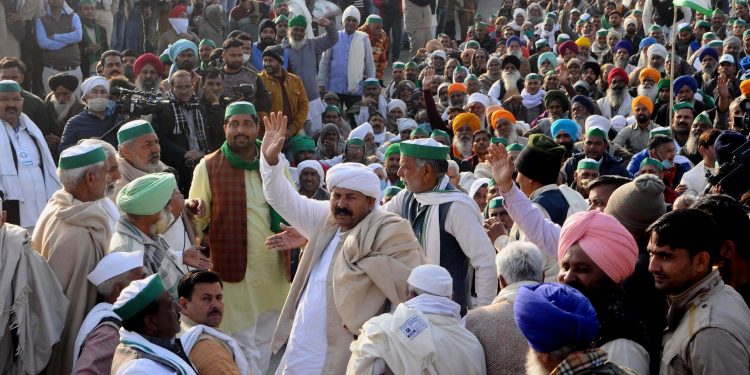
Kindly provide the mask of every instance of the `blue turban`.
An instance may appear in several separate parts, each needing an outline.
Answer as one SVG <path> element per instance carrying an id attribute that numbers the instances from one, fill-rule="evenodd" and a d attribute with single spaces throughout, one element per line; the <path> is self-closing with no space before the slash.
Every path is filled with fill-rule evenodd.
<path id="1" fill-rule="evenodd" d="M 639 50 L 643 50 L 644 48 L 652 45 L 657 43 L 656 39 L 652 37 L 646 37 L 641 40 L 639 44 Z"/>
<path id="2" fill-rule="evenodd" d="M 552 123 L 551 128 L 551 132 L 553 140 L 560 131 L 564 131 L 571 137 L 574 142 L 578 140 L 578 127 L 577 123 L 572 120 L 568 119 L 558 119 Z"/>
<path id="3" fill-rule="evenodd" d="M 199 56 L 198 47 L 191 41 L 184 39 L 180 39 L 170 45 L 168 52 L 170 59 L 173 63 L 170 70 L 170 77 L 177 69 L 177 56 L 182 52 L 190 48 L 194 53 L 195 58 L 197 62 Z"/>
<path id="4" fill-rule="evenodd" d="M 553 67 L 557 67 L 559 63 L 555 54 L 551 52 L 544 52 L 538 56 L 538 61 L 537 66 L 541 66 L 544 61 L 549 61 L 550 63 Z M 539 72 L 542 73 L 547 73 L 545 72 Z"/>
<path id="5" fill-rule="evenodd" d="M 595 114 L 595 109 L 594 102 L 589 98 L 585 96 L 581 95 L 577 95 L 573 97 L 571 101 L 571 105 L 576 102 L 579 103 L 585 107 L 588 111 L 590 115 Z"/>
<path id="6" fill-rule="evenodd" d="M 718 52 L 716 49 L 708 47 L 704 47 L 700 54 L 699 55 L 699 61 L 702 61 L 705 56 L 710 56 L 714 58 L 714 60 L 718 61 L 719 57 Z"/>
<path id="7" fill-rule="evenodd" d="M 747 70 L 750 69 L 750 56 L 746 56 L 742 58 L 739 63 L 740 65 L 743 70 Z"/>
<path id="8" fill-rule="evenodd" d="M 588 299 L 577 290 L 564 284 L 550 283 L 524 286 L 519 289 L 514 306 L 514 317 L 517 326 L 533 350 L 539 353 L 549 353 L 569 345 L 588 347 L 598 332 L 598 322 L 596 312 Z"/>
<path id="9" fill-rule="evenodd" d="M 685 76 L 681 76 L 675 79 L 673 87 L 674 89 L 674 95 L 676 96 L 683 86 L 688 86 L 695 93 L 698 88 L 698 84 L 695 78 L 686 74 Z"/>
<path id="10" fill-rule="evenodd" d="M 522 43 L 521 39 L 517 36 L 514 35 L 507 39 L 506 43 L 506 47 L 509 47 L 512 42 L 517 42 L 520 46 Z"/>
<path id="11" fill-rule="evenodd" d="M 633 48 L 632 43 L 627 40 L 623 39 L 616 43 L 614 50 L 615 54 L 618 50 L 623 49 L 624 49 L 628 52 L 629 56 L 632 52 Z"/>

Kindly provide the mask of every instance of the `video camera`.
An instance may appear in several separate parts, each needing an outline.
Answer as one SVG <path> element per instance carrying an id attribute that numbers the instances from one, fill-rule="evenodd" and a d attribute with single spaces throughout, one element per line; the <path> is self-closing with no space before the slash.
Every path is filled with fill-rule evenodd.
<path id="1" fill-rule="evenodd" d="M 743 134 L 747 136 L 750 132 L 750 98 L 745 98 L 740 102 L 739 106 L 741 110 L 744 114 L 743 116 L 734 116 L 734 127 L 738 129 Z"/>
<path id="2" fill-rule="evenodd" d="M 169 104 L 169 100 L 163 100 L 161 92 L 147 92 L 127 89 L 120 87 L 112 87 L 109 95 L 118 97 L 115 103 L 115 112 L 129 117 L 138 117 L 138 116 L 154 114 L 160 111 Z"/>
<path id="3" fill-rule="evenodd" d="M 233 84 L 232 89 L 234 100 L 232 101 L 238 101 L 238 100 L 254 102 L 255 98 L 256 90 L 256 85 L 249 83 L 244 83 L 240 84 L 234 85 Z"/>
<path id="4" fill-rule="evenodd" d="M 709 194 L 713 186 L 720 185 L 722 191 L 736 198 L 750 188 L 748 185 L 748 167 L 750 167 L 750 141 L 745 141 L 746 142 L 732 152 L 732 160 L 721 166 L 716 174 L 707 177 L 707 186 L 703 194 Z"/>

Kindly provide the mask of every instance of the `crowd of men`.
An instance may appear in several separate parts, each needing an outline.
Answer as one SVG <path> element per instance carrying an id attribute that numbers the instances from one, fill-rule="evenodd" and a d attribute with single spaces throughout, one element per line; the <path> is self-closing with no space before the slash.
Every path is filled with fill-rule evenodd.
<path id="1" fill-rule="evenodd" d="M 475 0 L 255 1 L 202 1 L 17 0 L 4 2 L 0 39 L 0 373 L 5 374 L 683 374 L 750 374 L 750 77 L 750 7 L 746 0 L 692 1 L 681 7 L 664 0 L 529 1 L 501 0 L 489 15 L 480 14 Z"/>

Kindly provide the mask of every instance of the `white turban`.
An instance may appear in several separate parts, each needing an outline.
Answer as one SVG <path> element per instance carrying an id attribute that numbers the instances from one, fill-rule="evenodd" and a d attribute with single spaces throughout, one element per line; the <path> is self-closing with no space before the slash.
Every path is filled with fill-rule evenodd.
<path id="1" fill-rule="evenodd" d="M 410 118 L 401 118 L 397 120 L 397 122 L 398 132 L 401 133 L 402 131 L 415 129 L 418 125 L 415 120 L 414 120 Z"/>
<path id="2" fill-rule="evenodd" d="M 395 108 L 400 108 L 405 115 L 407 111 L 407 106 L 406 104 L 403 100 L 399 99 L 392 99 L 387 105 L 387 111 L 390 113 L 391 110 Z"/>
<path id="3" fill-rule="evenodd" d="M 627 121 L 625 117 L 621 115 L 617 115 L 613 117 L 612 116 L 611 123 L 612 127 L 615 131 L 619 132 L 621 130 L 627 125 Z"/>
<path id="4" fill-rule="evenodd" d="M 414 268 L 411 272 L 407 280 L 408 285 L 433 295 L 441 296 L 450 298 L 453 293 L 453 281 L 449 272 L 444 268 L 438 265 L 426 264 Z"/>
<path id="5" fill-rule="evenodd" d="M 480 178 L 478 179 L 472 183 L 471 188 L 470 188 L 468 193 L 469 197 L 473 199 L 475 194 L 477 193 L 482 186 L 485 186 L 489 184 L 490 180 L 489 178 Z"/>
<path id="6" fill-rule="evenodd" d="M 489 97 L 481 93 L 476 92 L 470 95 L 467 102 L 467 105 L 470 105 L 474 103 L 479 103 L 483 105 L 486 109 L 490 104 L 490 102 Z"/>
<path id="7" fill-rule="evenodd" d="M 359 163 L 345 162 L 336 165 L 328 170 L 326 178 L 326 183 L 328 188 L 331 192 L 337 187 L 358 191 L 367 196 L 375 198 L 376 200 L 380 199 L 381 192 L 380 187 L 380 180 L 376 174 L 368 167 Z"/>
<path id="8" fill-rule="evenodd" d="M 605 117 L 598 115 L 592 115 L 587 117 L 585 121 L 585 131 L 588 132 L 588 130 L 594 128 L 602 130 L 606 135 L 612 126 L 611 121 Z"/>
<path id="9" fill-rule="evenodd" d="M 363 140 L 366 136 L 369 133 L 374 135 L 374 131 L 370 123 L 369 122 L 365 122 L 351 131 L 348 138 L 350 140 L 356 138 Z"/>
<path id="10" fill-rule="evenodd" d="M 347 17 L 353 17 L 357 20 L 358 24 L 361 20 L 361 16 L 359 10 L 353 5 L 348 6 L 343 12 L 342 17 L 342 24 L 344 24 Z"/>
<path id="11" fill-rule="evenodd" d="M 518 17 L 516 16 L 521 15 L 525 17 L 525 10 L 521 8 L 517 8 L 513 13 L 513 18 Z"/>
<path id="12" fill-rule="evenodd" d="M 446 60 L 446 54 L 444 50 L 439 49 L 432 52 L 431 57 L 432 58 L 438 57 L 444 59 L 442 60 Z"/>
<path id="13" fill-rule="evenodd" d="M 83 81 L 80 87 L 82 93 L 81 97 L 85 96 L 93 90 L 96 86 L 103 86 L 108 93 L 110 89 L 109 82 L 105 78 L 101 76 L 93 76 Z"/>
<path id="14" fill-rule="evenodd" d="M 650 58 L 654 55 L 659 56 L 663 58 L 665 58 L 667 54 L 667 52 L 666 47 L 661 44 L 657 43 L 650 46 L 647 53 L 648 57 Z"/>
<path id="15" fill-rule="evenodd" d="M 297 174 L 299 179 L 304 169 L 310 168 L 316 171 L 320 178 L 319 188 L 323 187 L 325 180 L 324 181 L 325 175 L 323 169 L 320 163 L 316 160 L 305 160 L 298 164 L 296 168 L 297 168 Z"/>

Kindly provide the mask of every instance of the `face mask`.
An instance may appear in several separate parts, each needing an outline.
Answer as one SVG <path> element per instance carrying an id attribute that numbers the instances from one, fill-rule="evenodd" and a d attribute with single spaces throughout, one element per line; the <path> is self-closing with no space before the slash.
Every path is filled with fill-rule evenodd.
<path id="1" fill-rule="evenodd" d="M 385 180 L 380 180 L 380 187 L 381 191 L 385 189 L 387 186 L 387 181 Z"/>
<path id="2" fill-rule="evenodd" d="M 99 97 L 101 98 L 97 98 L 89 99 L 87 102 L 88 107 L 91 111 L 98 112 L 102 112 L 106 110 L 109 104 L 109 99 Z"/>
<path id="3" fill-rule="evenodd" d="M 662 161 L 662 166 L 663 164 L 664 169 L 669 169 L 673 167 L 673 163 L 671 162 L 667 159 L 666 159 Z"/>
<path id="4" fill-rule="evenodd" d="M 193 5 L 188 5 L 186 11 L 188 15 L 192 15 L 192 14 L 194 10 Z"/>
<path id="5" fill-rule="evenodd" d="M 243 53 L 243 58 L 245 62 L 246 62 L 250 61 L 251 57 L 251 54 L 247 54 Z"/>
<path id="6" fill-rule="evenodd" d="M 534 34 L 533 30 L 528 30 L 530 31 L 525 31 L 524 34 L 527 38 L 531 38 Z"/>
<path id="7" fill-rule="evenodd" d="M 135 77 L 134 68 L 132 67 L 124 67 L 124 74 L 129 80 L 134 81 Z"/>

